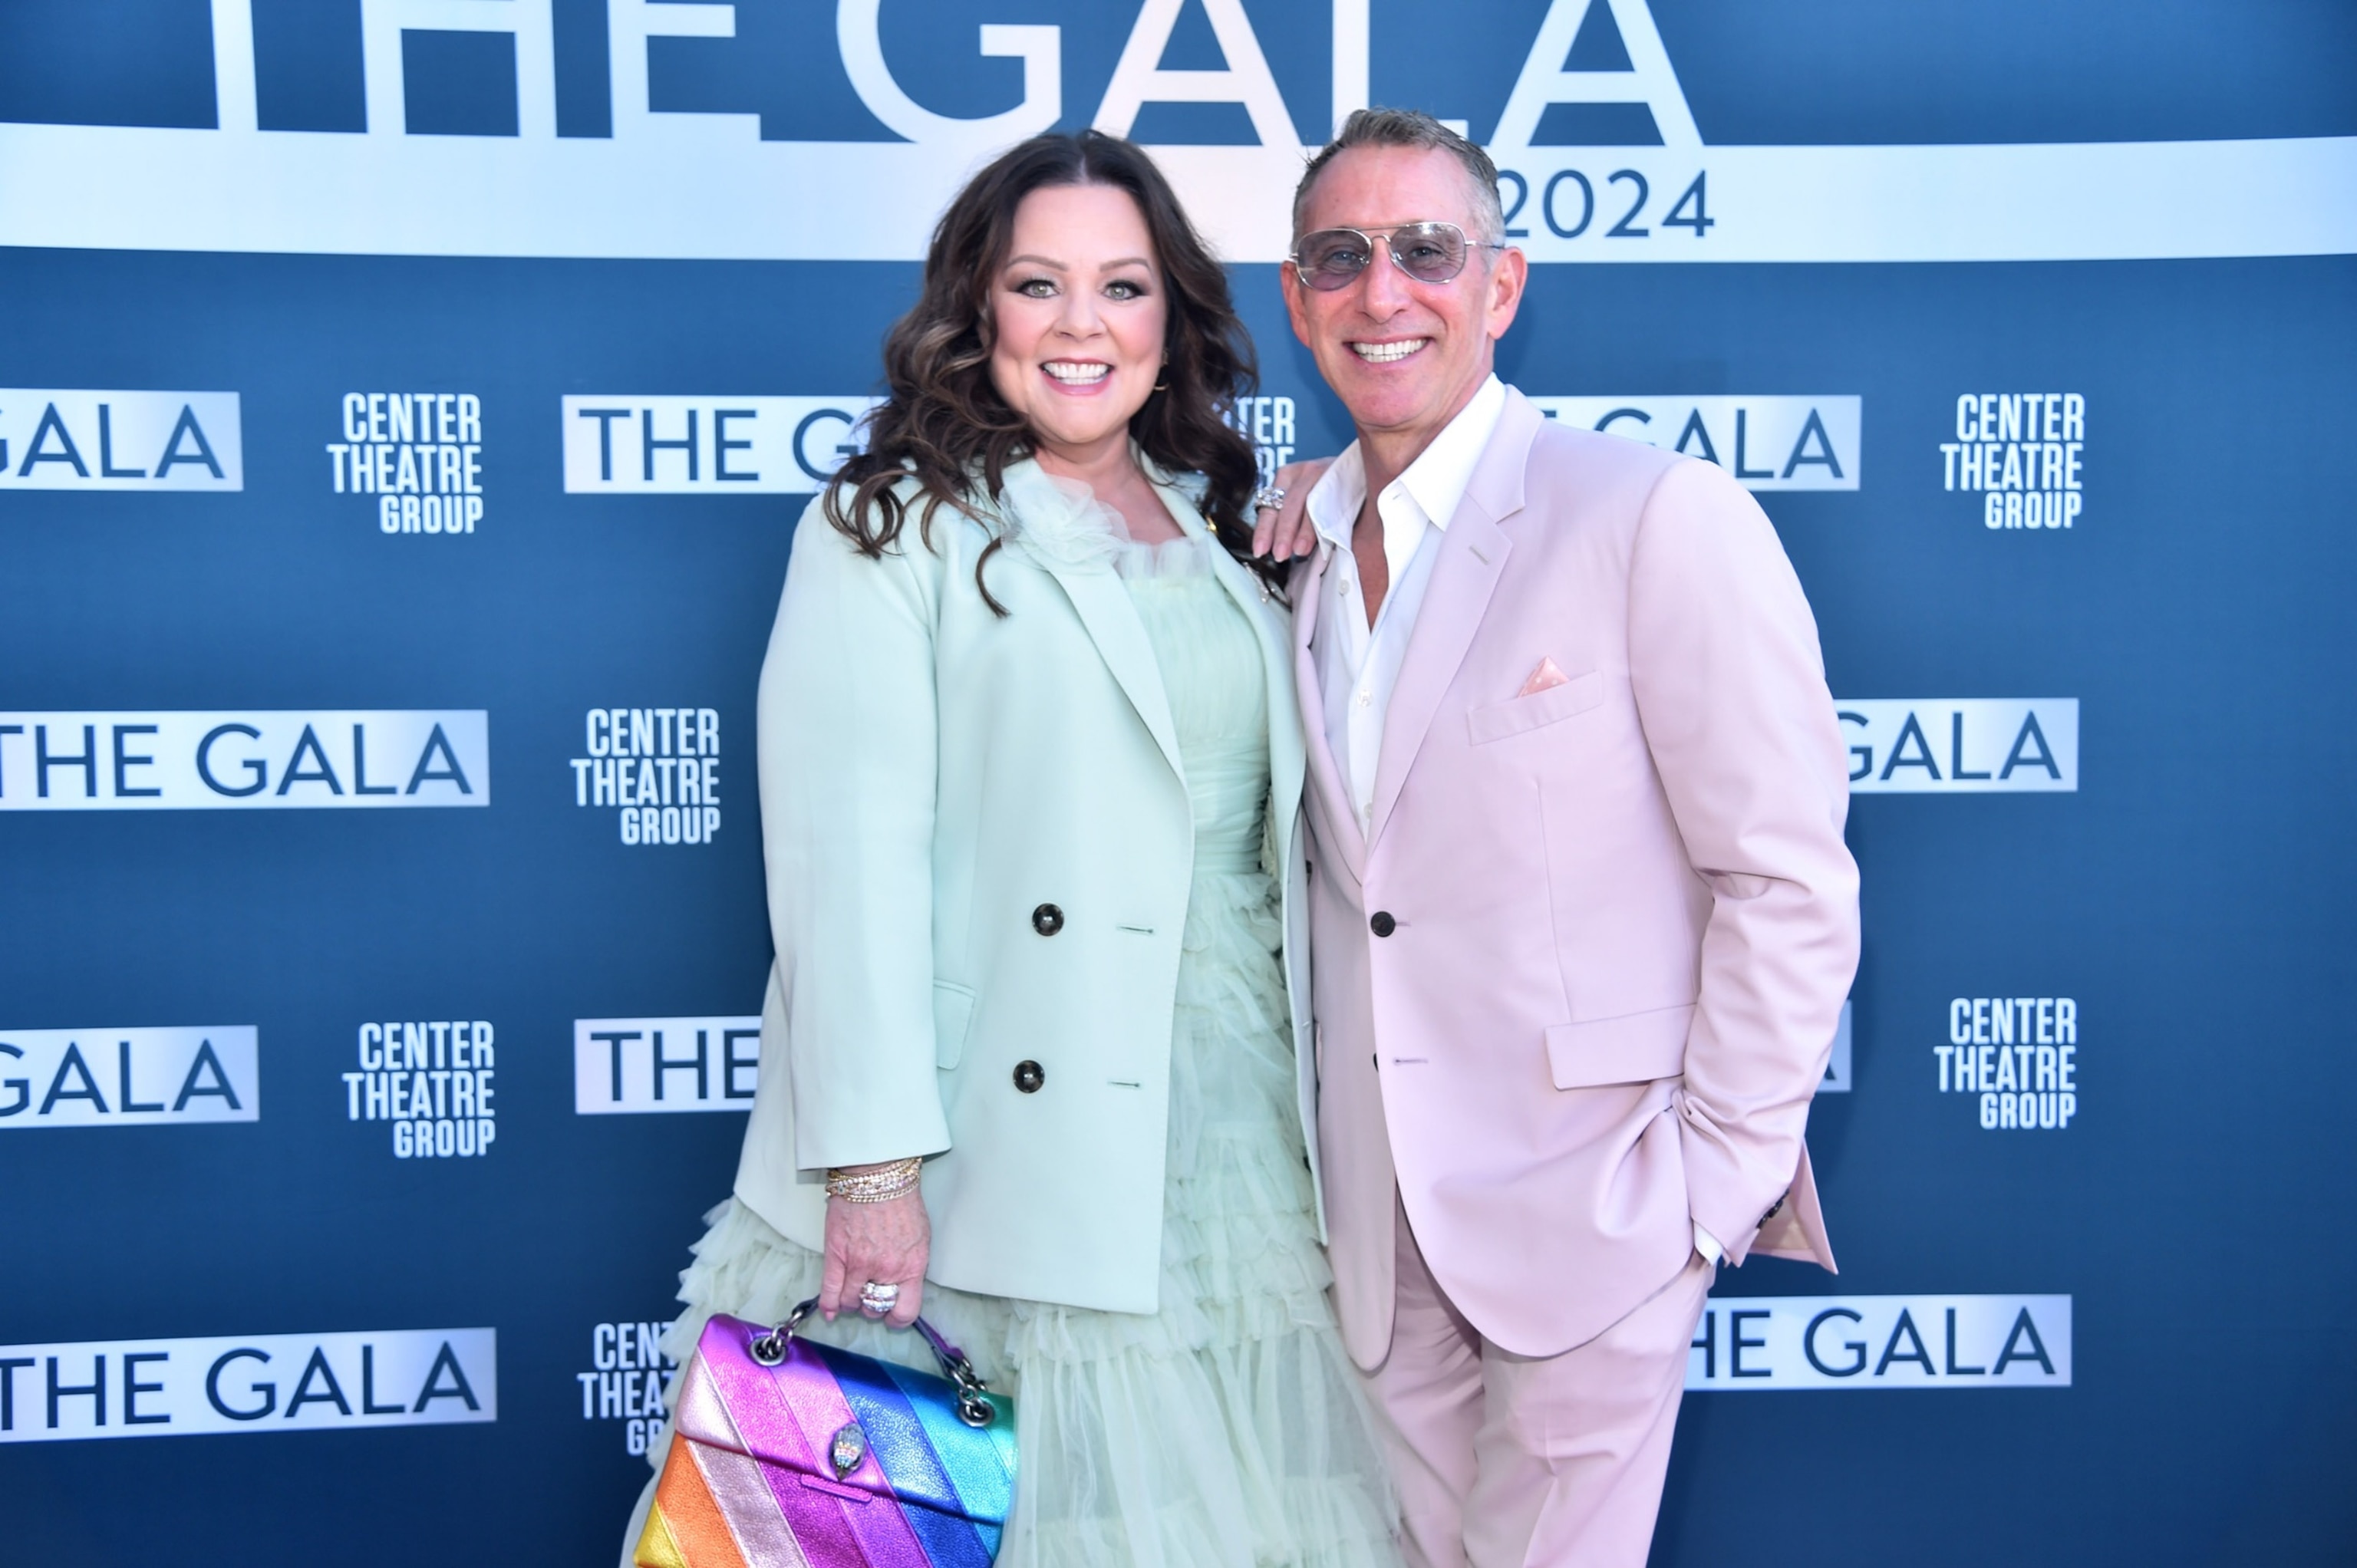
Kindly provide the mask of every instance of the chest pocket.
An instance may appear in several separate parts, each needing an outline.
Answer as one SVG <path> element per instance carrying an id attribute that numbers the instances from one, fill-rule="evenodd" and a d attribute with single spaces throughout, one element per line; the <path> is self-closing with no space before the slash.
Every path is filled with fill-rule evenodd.
<path id="1" fill-rule="evenodd" d="M 1600 705 L 1605 696 L 1605 679 L 1602 671 L 1591 671 L 1543 692 L 1469 710 L 1467 718 L 1470 740 L 1475 744 L 1491 743 L 1565 720 Z"/>

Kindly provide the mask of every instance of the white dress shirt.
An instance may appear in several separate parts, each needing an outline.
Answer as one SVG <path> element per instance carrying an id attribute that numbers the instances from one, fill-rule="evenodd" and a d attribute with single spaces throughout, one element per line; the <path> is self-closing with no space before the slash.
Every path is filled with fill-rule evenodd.
<path id="1" fill-rule="evenodd" d="M 1320 542 L 1331 553 L 1320 590 L 1323 596 L 1310 650 L 1319 682 L 1324 735 L 1365 835 L 1371 832 L 1375 778 L 1388 707 L 1441 542 L 1505 407 L 1505 386 L 1492 374 L 1415 460 L 1375 498 L 1389 578 L 1386 595 L 1370 623 L 1351 539 L 1366 498 L 1366 475 L 1360 444 L 1346 447 L 1310 492 L 1305 506 Z M 1695 1249 L 1715 1265 L 1724 1255 L 1720 1244 L 1696 1223 L 1694 1229 Z"/>
<path id="2" fill-rule="evenodd" d="M 1311 651 L 1320 682 L 1325 735 L 1365 832 L 1370 825 L 1376 769 L 1386 712 L 1439 547 L 1505 404 L 1504 387 L 1494 375 L 1488 378 L 1463 409 L 1376 499 L 1389 576 L 1389 587 L 1371 626 L 1351 541 L 1367 493 L 1361 447 L 1355 442 L 1341 454 L 1310 492 L 1306 508 L 1321 542 L 1332 549 Z"/>

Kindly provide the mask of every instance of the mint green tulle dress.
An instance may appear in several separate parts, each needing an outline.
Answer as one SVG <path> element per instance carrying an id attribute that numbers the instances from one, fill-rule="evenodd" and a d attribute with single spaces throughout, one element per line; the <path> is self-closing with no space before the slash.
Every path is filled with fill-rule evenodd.
<path id="1" fill-rule="evenodd" d="M 986 1296 L 928 1285 L 922 1310 L 993 1384 L 1017 1396 L 1021 1476 L 1015 1515 L 998 1562 L 1011 1568 L 1386 1568 L 1399 1562 L 1391 1529 L 1394 1509 L 1362 1399 L 1332 1317 L 1296 1103 L 1294 1057 L 1282 975 L 1278 889 L 1264 862 L 1269 782 L 1265 676 L 1253 628 L 1213 575 L 1210 542 L 1191 537 L 1154 547 L 1114 540 L 1109 561 L 1122 575 L 1158 659 L 1191 798 L 1197 852 L 1176 992 L 1159 1312 L 1132 1315 Z M 664 1345 L 683 1365 L 713 1311 L 772 1322 L 819 1287 L 820 1255 L 786 1240 L 733 1197 L 714 1210 L 681 1290 L 687 1306 Z M 931 1366 L 919 1339 L 845 1316 L 818 1337 L 880 1359 Z"/>

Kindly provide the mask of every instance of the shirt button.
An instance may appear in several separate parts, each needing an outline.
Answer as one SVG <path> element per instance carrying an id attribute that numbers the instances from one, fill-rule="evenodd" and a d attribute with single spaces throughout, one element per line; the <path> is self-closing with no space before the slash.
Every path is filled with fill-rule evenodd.
<path id="1" fill-rule="evenodd" d="M 1388 938 L 1396 929 L 1396 922 L 1394 916 L 1387 911 L 1377 911 L 1370 918 L 1370 928 L 1377 938 Z"/>
<path id="2" fill-rule="evenodd" d="M 1064 914 L 1054 903 L 1041 903 L 1031 914 L 1031 923 L 1036 932 L 1044 937 L 1050 937 L 1060 931 L 1064 924 Z"/>
<path id="3" fill-rule="evenodd" d="M 1357 695 L 1356 701 L 1360 707 L 1364 708 L 1371 705 L 1372 698 L 1372 693 L 1368 690 L 1361 690 Z"/>
<path id="4" fill-rule="evenodd" d="M 1017 1063 L 1013 1071 L 1013 1083 L 1019 1092 L 1029 1094 L 1038 1092 L 1044 1084 L 1045 1075 L 1043 1067 L 1035 1060 L 1027 1059 Z"/>

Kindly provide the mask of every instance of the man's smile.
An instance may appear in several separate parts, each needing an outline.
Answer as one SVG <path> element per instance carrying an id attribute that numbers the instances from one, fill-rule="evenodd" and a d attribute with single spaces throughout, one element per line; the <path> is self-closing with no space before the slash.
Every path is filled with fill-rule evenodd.
<path id="1" fill-rule="evenodd" d="M 1394 363 L 1411 356 L 1429 344 L 1430 338 L 1416 338 L 1382 342 L 1354 341 L 1348 343 L 1350 349 L 1366 362 L 1377 364 Z"/>

